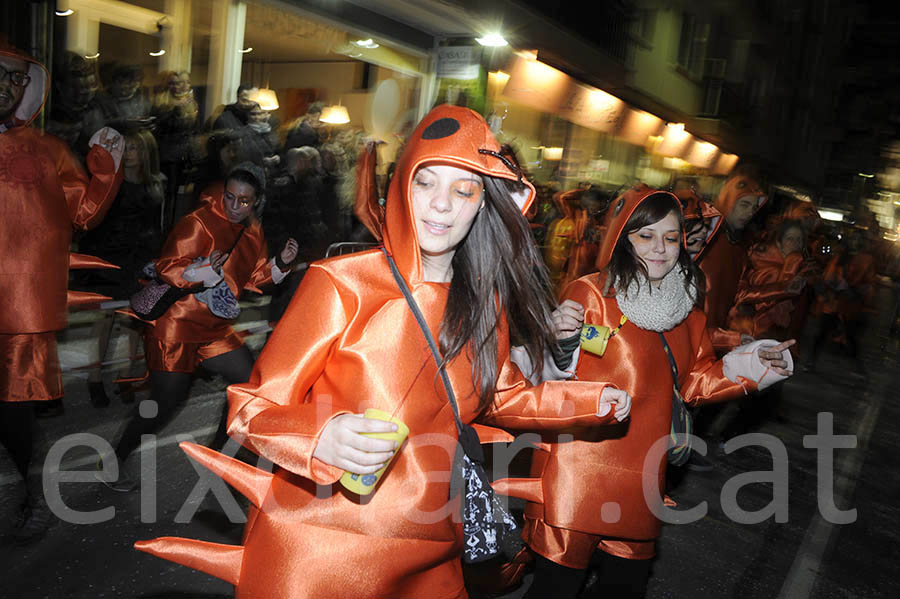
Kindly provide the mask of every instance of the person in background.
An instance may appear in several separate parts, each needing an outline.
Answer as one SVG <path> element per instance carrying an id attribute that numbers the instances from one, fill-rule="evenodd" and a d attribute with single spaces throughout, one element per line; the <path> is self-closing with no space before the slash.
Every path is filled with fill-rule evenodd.
<path id="1" fill-rule="evenodd" d="M 152 114 L 155 119 L 155 135 L 158 142 L 160 167 L 168 182 L 166 197 L 174 204 L 183 203 L 184 188 L 187 182 L 189 172 L 193 170 L 198 159 L 197 139 L 199 118 L 199 107 L 194 97 L 189 73 L 185 71 L 170 71 L 162 74 L 163 85 L 153 98 Z M 166 230 L 174 223 L 174 205 L 166 210 L 168 220 Z"/>
<path id="2" fill-rule="evenodd" d="M 0 44 L 0 198 L 0 334 L 0 442 L 9 453 L 25 483 L 26 493 L 14 526 L 14 536 L 23 541 L 41 534 L 52 520 L 43 499 L 40 479 L 29 472 L 38 432 L 34 409 L 62 397 L 63 389 L 55 334 L 67 326 L 67 290 L 72 232 L 92 228 L 102 220 L 113 201 L 122 178 L 121 162 L 123 150 L 120 135 L 112 129 L 101 129 L 91 139 L 86 160 L 90 174 L 86 173 L 63 141 L 29 126 L 44 106 L 50 89 L 49 75 L 44 66 L 16 48 Z"/>
<path id="3" fill-rule="evenodd" d="M 125 300 L 138 290 L 138 279 L 144 265 L 158 255 L 163 241 L 163 219 L 165 178 L 160 172 L 157 146 L 153 135 L 148 130 L 137 130 L 126 134 L 123 161 L 124 177 L 115 201 L 101 224 L 78 239 L 79 249 L 121 267 L 90 278 L 91 288 L 118 300 Z M 92 329 L 92 336 L 98 340 L 98 366 L 89 370 L 88 383 L 91 404 L 97 407 L 107 407 L 110 401 L 102 379 L 102 367 L 106 360 L 115 314 L 109 311 L 103 319 L 96 322 Z M 125 329 L 128 339 L 128 354 L 132 364 L 136 360 L 140 336 L 138 331 L 130 326 Z M 119 391 L 123 401 L 129 403 L 134 399 L 133 392 L 123 386 Z M 129 370 L 130 364 L 125 364 L 120 372 L 121 376 L 130 376 Z"/>
<path id="4" fill-rule="evenodd" d="M 46 129 L 50 133 L 66 141 L 72 151 L 83 161 L 88 151 L 88 142 L 93 132 L 87 130 L 86 118 L 91 111 L 95 109 L 95 98 L 99 87 L 96 60 L 90 60 L 77 53 L 66 51 L 59 54 L 55 60 L 55 65 L 51 109 Z"/>
<path id="5" fill-rule="evenodd" d="M 741 343 L 740 332 L 727 330 L 727 318 L 734 301 L 740 279 L 748 259 L 749 242 L 744 235 L 746 227 L 768 199 L 756 178 L 750 171 L 739 170 L 725 183 L 716 200 L 715 207 L 724 217 L 724 224 L 710 241 L 707 248 L 700 258 L 698 264 L 706 279 L 704 311 L 706 315 L 711 340 L 718 353 L 726 353 Z"/>
<path id="6" fill-rule="evenodd" d="M 222 112 L 215 120 L 212 127 L 213 131 L 232 130 L 245 126 L 249 120 L 249 112 L 255 102 L 251 98 L 252 91 L 256 88 L 249 84 L 244 83 L 239 85 L 236 91 L 236 102 L 225 106 Z"/>
<path id="7" fill-rule="evenodd" d="M 145 331 L 145 354 L 151 387 L 151 399 L 157 406 L 156 415 L 147 419 L 136 406 L 114 449 L 120 467 L 118 480 L 110 480 L 97 473 L 100 480 L 113 490 L 127 492 L 137 488 L 137 480 L 121 467 L 141 442 L 141 436 L 159 430 L 175 413 L 178 405 L 188 398 L 193 373 L 198 365 L 232 383 L 247 382 L 253 365 L 252 353 L 232 327 L 240 311 L 237 300 L 243 289 L 281 282 L 289 270 L 286 265 L 296 258 L 297 242 L 290 238 L 279 254 L 271 259 L 257 212 L 265 190 L 265 175 L 261 168 L 251 163 L 243 163 L 232 169 L 224 182 L 205 189 L 199 207 L 179 221 L 167 239 L 154 265 L 156 277 L 174 287 L 193 288 L 197 291 L 177 300 L 162 316 L 151 322 Z M 219 448 L 225 441 L 225 411 L 218 420 L 220 426 L 212 444 Z M 110 456 L 101 456 L 97 469 L 104 470 L 103 462 Z"/>
<path id="8" fill-rule="evenodd" d="M 321 133 L 326 125 L 320 121 L 321 113 L 324 107 L 324 102 L 317 101 L 310 104 L 305 115 L 297 120 L 291 127 L 286 137 L 285 146 L 288 149 L 299 147 L 309 146 L 317 148 L 325 141 L 322 137 Z"/>
<path id="9" fill-rule="evenodd" d="M 151 105 L 142 86 L 143 78 L 143 69 L 138 65 L 128 65 L 115 62 L 101 67 L 101 78 L 106 86 L 105 90 L 97 94 L 95 101 L 95 107 L 86 117 L 86 129 L 90 134 L 104 126 L 114 127 L 123 131 L 138 128 L 146 128 L 152 124 Z"/>
<path id="10" fill-rule="evenodd" d="M 867 369 L 860 353 L 859 341 L 867 325 L 867 316 L 872 304 L 877 278 L 875 257 L 871 249 L 875 236 L 868 230 L 854 226 L 845 236 L 843 242 L 844 248 L 831 258 L 820 283 L 816 310 L 821 316 L 806 370 L 814 371 L 822 349 L 829 340 L 836 337 L 842 340 L 854 365 L 853 374 L 860 378 L 867 378 Z"/>

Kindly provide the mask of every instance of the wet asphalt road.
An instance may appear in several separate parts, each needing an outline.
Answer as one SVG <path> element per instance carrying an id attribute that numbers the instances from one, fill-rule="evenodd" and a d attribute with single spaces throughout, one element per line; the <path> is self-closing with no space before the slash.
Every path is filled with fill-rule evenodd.
<path id="1" fill-rule="evenodd" d="M 888 337 L 884 309 L 873 315 L 863 346 L 869 377 L 862 377 L 836 346 L 827 347 L 815 372 L 799 372 L 784 385 L 779 418 L 767 418 L 754 431 L 774 436 L 785 455 L 777 459 L 783 482 L 752 482 L 743 476 L 765 481 L 773 472 L 772 452 L 755 443 L 726 454 L 716 443 L 709 443 L 709 455 L 715 466 L 710 472 L 685 472 L 671 492 L 682 510 L 706 503 L 707 513 L 694 523 L 665 525 L 648 590 L 647 598 L 830 599 L 900 597 L 900 577 L 895 560 L 900 545 L 900 480 L 895 471 L 900 443 L 900 341 Z M 208 599 L 233 596 L 230 584 L 132 550 L 134 540 L 172 535 L 239 544 L 243 525 L 231 522 L 209 498 L 199 503 L 188 499 L 198 480 L 197 472 L 175 443 L 188 437 L 202 443 L 212 437 L 224 398 L 223 384 L 218 379 L 198 379 L 183 410 L 159 435 L 155 462 L 159 475 L 155 492 L 116 493 L 91 480 L 60 483 L 60 496 L 69 508 L 83 512 L 107 509 L 96 524 L 78 524 L 56 521 L 41 541 L 16 547 L 5 536 L 0 551 L 0 562 L 6 565 L 0 597 L 31 598 L 175 598 Z M 83 370 L 66 374 L 65 415 L 40 421 L 49 446 L 77 434 L 89 433 L 94 443 L 112 439 L 131 408 L 114 399 L 110 407 L 98 410 L 89 404 Z M 8 530 L 22 490 L 11 463 L 0 450 L 0 533 Z M 92 470 L 97 453 L 82 443 L 63 454 L 62 470 Z M 816 451 L 812 438 L 832 414 L 834 434 L 856 447 Z M 769 507 L 777 494 L 781 511 L 756 523 L 740 522 Z M 836 511 L 857 510 L 851 523 L 829 523 L 828 508 L 832 503 Z M 823 466 L 820 454 L 833 454 L 833 480 Z M 502 597 L 520 597 L 530 583 L 527 575 L 522 586 Z M 69 335 L 89 343 L 89 332 Z M 728 507 L 730 497 L 735 495 L 737 507 Z"/>

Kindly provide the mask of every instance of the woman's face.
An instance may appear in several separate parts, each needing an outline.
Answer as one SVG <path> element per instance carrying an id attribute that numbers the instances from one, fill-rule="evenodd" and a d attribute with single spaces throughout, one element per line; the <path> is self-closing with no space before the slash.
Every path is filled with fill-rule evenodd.
<path id="1" fill-rule="evenodd" d="M 452 166 L 438 165 L 428 165 L 419 168 L 414 175 L 411 190 L 413 212 L 420 250 L 424 255 L 431 256 L 452 255 L 468 233 L 483 203 L 484 184 L 480 176 L 470 171 Z"/>
<path id="2" fill-rule="evenodd" d="M 231 179 L 227 182 L 224 194 L 224 204 L 226 216 L 229 221 L 233 223 L 240 223 L 247 219 L 250 215 L 256 203 L 256 193 L 254 187 L 248 183 Z"/>
<path id="3" fill-rule="evenodd" d="M 126 140 L 124 155 L 124 166 L 129 167 L 135 167 L 139 166 L 139 156 L 137 144 L 131 140 Z"/>
<path id="4" fill-rule="evenodd" d="M 803 240 L 804 236 L 803 231 L 799 228 L 791 227 L 783 234 L 780 240 L 778 240 L 777 244 L 782 254 L 786 256 L 792 253 L 796 253 L 801 251 L 803 247 Z"/>
<path id="5" fill-rule="evenodd" d="M 650 282 L 660 280 L 666 276 L 676 264 L 681 248 L 681 241 L 682 231 L 677 214 L 672 210 L 663 219 L 634 231 L 628 234 L 628 239 L 632 245 L 635 253 L 645 264 Z"/>

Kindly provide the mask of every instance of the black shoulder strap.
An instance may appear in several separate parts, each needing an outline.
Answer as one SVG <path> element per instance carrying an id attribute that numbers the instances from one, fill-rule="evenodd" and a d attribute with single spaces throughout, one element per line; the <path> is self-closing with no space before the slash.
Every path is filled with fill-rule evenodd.
<path id="1" fill-rule="evenodd" d="M 455 417 L 458 431 L 462 434 L 464 426 L 460 418 L 459 410 L 450 381 L 443 364 L 443 360 L 435 341 L 421 312 L 408 286 L 399 271 L 393 258 L 387 252 L 383 246 L 382 251 L 387 259 L 395 280 L 403 294 L 412 312 L 415 317 L 426 340 L 436 363 Z"/>
<path id="2" fill-rule="evenodd" d="M 676 390 L 680 390 L 678 378 L 678 369 L 670 348 L 662 332 L 658 332 L 659 336 L 661 340 L 671 368 L 673 377 L 673 383 Z"/>

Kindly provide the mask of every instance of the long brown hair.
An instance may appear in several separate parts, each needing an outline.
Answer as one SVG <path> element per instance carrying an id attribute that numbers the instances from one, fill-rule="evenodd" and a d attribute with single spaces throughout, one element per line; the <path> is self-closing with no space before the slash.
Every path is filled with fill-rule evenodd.
<path id="1" fill-rule="evenodd" d="M 466 237 L 456 251 L 452 262 L 453 270 L 448 299 L 441 326 L 439 344 L 446 364 L 465 349 L 472 363 L 473 380 L 479 397 L 479 410 L 490 406 L 494 396 L 498 374 L 498 328 L 504 311 L 508 322 L 510 339 L 524 343 L 533 365 L 543 364 L 544 348 L 556 342 L 550 319 L 554 305 L 549 276 L 530 234 L 527 222 L 512 197 L 512 182 L 483 175 L 485 189 L 484 206 Z"/>
<path id="2" fill-rule="evenodd" d="M 628 235 L 646 226 L 652 225 L 666 217 L 672 211 L 678 217 L 680 236 L 684 236 L 684 217 L 676 199 L 668 193 L 654 193 L 645 198 L 634 210 L 626 224 L 620 237 L 617 241 L 607 268 L 607 276 L 603 293 L 610 296 L 612 287 L 623 290 L 628 288 L 635 279 L 644 281 L 650 278 L 645 264 L 636 254 Z M 685 275 L 684 283 L 686 292 L 696 294 L 696 305 L 702 305 L 705 291 L 705 279 L 702 272 L 693 261 L 683 244 L 679 243 L 680 251 L 674 268 L 680 267 Z"/>

